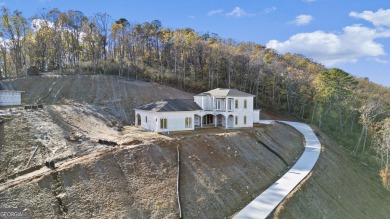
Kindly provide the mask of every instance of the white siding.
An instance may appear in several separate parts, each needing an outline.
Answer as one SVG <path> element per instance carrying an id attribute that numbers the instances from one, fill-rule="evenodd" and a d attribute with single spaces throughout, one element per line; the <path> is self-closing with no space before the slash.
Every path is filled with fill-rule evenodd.
<path id="1" fill-rule="evenodd" d="M 194 102 L 195 102 L 204 110 L 208 111 L 212 111 L 213 109 L 213 98 L 210 96 L 205 96 L 201 95 L 203 96 L 194 96 Z"/>
<path id="2" fill-rule="evenodd" d="M 198 105 L 203 109 L 204 106 L 202 104 L 202 96 L 194 96 L 194 102 L 198 104 L 196 105 Z"/>
<path id="3" fill-rule="evenodd" d="M 155 112 L 136 110 L 135 112 L 135 116 L 140 115 L 141 117 L 141 124 L 138 120 L 138 124 L 144 129 L 156 132 L 164 132 L 177 131 L 190 130 L 194 130 L 195 120 L 194 116 L 196 111 L 180 112 Z M 167 119 L 167 129 L 160 129 L 160 119 Z M 186 129 L 185 120 L 187 117 L 191 117 L 191 126 Z M 145 121 L 147 116 L 147 122 Z"/>
<path id="4" fill-rule="evenodd" d="M 236 127 L 253 127 L 253 97 L 234 97 L 234 110 L 233 115 L 238 117 L 238 123 L 233 126 Z M 238 108 L 235 108 L 235 101 L 238 100 Z M 246 99 L 247 105 L 246 103 L 246 108 L 244 108 L 244 103 Z M 244 124 L 244 118 L 246 115 L 246 124 Z"/>
<path id="5" fill-rule="evenodd" d="M 260 110 L 253 110 L 253 123 L 259 123 L 260 121 Z"/>
<path id="6" fill-rule="evenodd" d="M 21 105 L 21 92 L 19 91 L 0 91 L 0 106 L 8 106 L 17 105 Z"/>

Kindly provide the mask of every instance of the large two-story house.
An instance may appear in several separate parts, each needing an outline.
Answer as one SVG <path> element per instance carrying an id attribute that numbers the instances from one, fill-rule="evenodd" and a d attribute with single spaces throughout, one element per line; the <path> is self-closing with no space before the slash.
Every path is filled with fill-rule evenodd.
<path id="1" fill-rule="evenodd" d="M 192 130 L 207 126 L 221 126 L 225 128 L 253 127 L 253 123 L 258 123 L 260 116 L 260 110 L 253 110 L 253 101 L 254 95 L 239 91 L 235 89 L 224 89 L 218 88 L 194 96 L 194 99 L 168 99 L 145 105 L 135 109 L 135 125 L 151 131 L 159 132 L 163 132 L 187 130 Z"/>

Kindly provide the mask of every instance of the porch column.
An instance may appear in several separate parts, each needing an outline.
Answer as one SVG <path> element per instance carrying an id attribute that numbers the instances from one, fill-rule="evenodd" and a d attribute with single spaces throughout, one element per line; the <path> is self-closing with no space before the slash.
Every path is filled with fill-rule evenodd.
<path id="1" fill-rule="evenodd" d="M 136 112 L 135 115 L 135 126 L 138 126 L 138 117 Z"/>
<path id="2" fill-rule="evenodd" d="M 225 98 L 225 112 L 229 111 L 228 110 L 228 98 Z"/>
<path id="3" fill-rule="evenodd" d="M 225 116 L 225 129 L 229 128 L 228 127 L 228 116 Z"/>
<path id="4" fill-rule="evenodd" d="M 217 116 L 214 115 L 214 122 L 216 128 L 217 126 Z"/>
<path id="5" fill-rule="evenodd" d="M 203 116 L 199 116 L 200 118 L 200 126 L 202 129 L 203 125 Z"/>

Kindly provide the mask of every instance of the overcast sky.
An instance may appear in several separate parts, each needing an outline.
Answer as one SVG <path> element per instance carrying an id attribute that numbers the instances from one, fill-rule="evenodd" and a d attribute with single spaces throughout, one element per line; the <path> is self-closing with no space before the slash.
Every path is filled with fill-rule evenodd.
<path id="1" fill-rule="evenodd" d="M 105 12 L 111 15 L 114 19 L 125 18 L 131 22 L 141 22 L 151 21 L 156 19 L 161 20 L 164 27 L 179 28 L 190 27 L 201 33 L 215 33 L 225 38 L 231 38 L 237 41 L 252 41 L 277 50 L 281 53 L 298 53 L 321 63 L 328 67 L 337 67 L 359 77 L 367 77 L 372 81 L 390 87 L 390 23 L 390 0 L 184 0 L 178 1 L 150 0 L 146 1 L 138 0 L 112 0 L 106 1 L 84 0 L 0 0 L 0 5 L 5 6 L 13 10 L 21 10 L 25 16 L 29 17 L 37 13 L 39 8 L 58 8 L 62 10 L 80 10 L 88 17 L 98 12 Z"/>

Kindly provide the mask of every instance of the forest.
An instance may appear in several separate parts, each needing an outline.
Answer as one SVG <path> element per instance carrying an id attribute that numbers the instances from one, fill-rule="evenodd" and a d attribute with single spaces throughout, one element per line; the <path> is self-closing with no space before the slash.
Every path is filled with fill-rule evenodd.
<path id="1" fill-rule="evenodd" d="M 175 29 L 165 28 L 159 20 L 141 23 L 132 23 L 124 18 L 115 19 L 105 13 L 97 13 L 90 17 L 77 10 L 63 11 L 56 9 L 41 9 L 32 18 L 27 18 L 19 11 L 11 11 L 3 6 L 1 10 L 0 33 L 0 79 L 25 77 L 32 72 L 56 72 L 60 74 L 98 74 L 115 75 L 126 78 L 152 81 L 192 92 L 200 92 L 218 87 L 225 88 L 235 88 L 255 95 L 255 104 L 257 108 L 264 108 L 292 115 L 308 123 L 315 125 L 349 150 L 351 155 L 368 163 L 377 169 L 384 186 L 390 190 L 390 89 L 370 82 L 368 78 L 357 78 L 341 69 L 329 68 L 299 54 L 279 54 L 275 51 L 253 42 L 237 42 L 231 39 L 224 39 L 213 33 L 200 33 L 190 28 Z"/>

